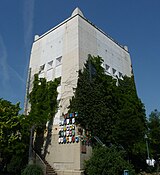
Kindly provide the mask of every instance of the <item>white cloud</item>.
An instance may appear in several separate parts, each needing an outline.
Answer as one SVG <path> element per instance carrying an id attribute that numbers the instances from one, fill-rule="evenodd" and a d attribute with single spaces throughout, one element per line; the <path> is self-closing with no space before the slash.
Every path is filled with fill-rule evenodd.
<path id="1" fill-rule="evenodd" d="M 10 75 L 10 74 L 21 81 L 23 83 L 25 83 L 24 79 L 20 76 L 20 74 L 7 63 L 7 52 L 5 44 L 1 35 L 0 36 L 0 68 L 1 72 L 2 84 L 4 88 L 9 85 Z"/>
<path id="2" fill-rule="evenodd" d="M 9 79 L 8 67 L 7 60 L 7 54 L 6 47 L 3 40 L 2 36 L 0 34 L 0 64 L 2 76 L 1 79 L 2 77 L 2 84 L 5 88 L 6 83 L 10 80 Z"/>
<path id="3" fill-rule="evenodd" d="M 21 77 L 21 75 L 14 69 L 10 66 L 8 65 L 9 70 L 11 70 L 11 71 L 15 77 L 17 77 L 24 85 L 25 83 L 25 81 L 23 77 Z"/>
<path id="4" fill-rule="evenodd" d="M 25 46 L 27 50 L 27 53 L 30 48 L 30 45 L 32 41 L 33 33 L 34 16 L 34 12 L 35 0 L 25 0 L 24 3 L 23 15 L 24 25 L 24 40 Z"/>
<path id="5" fill-rule="evenodd" d="M 28 68 L 29 63 L 29 59 L 28 59 L 29 57 L 31 46 L 33 39 L 33 31 L 34 19 L 34 15 L 35 1 L 37 0 L 25 0 L 23 6 L 23 15 L 24 31 L 24 38 L 25 52 L 24 54 L 26 58 L 25 61 L 25 67 L 23 77 L 26 77 L 26 75 Z"/>

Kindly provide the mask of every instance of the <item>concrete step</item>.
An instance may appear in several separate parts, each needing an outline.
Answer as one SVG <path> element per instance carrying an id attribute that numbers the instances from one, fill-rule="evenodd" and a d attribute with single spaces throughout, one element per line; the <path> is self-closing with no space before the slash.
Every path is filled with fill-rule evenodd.
<path id="1" fill-rule="evenodd" d="M 44 161 L 44 162 L 46 166 L 46 175 L 57 175 L 57 174 L 54 170 L 52 166 L 45 160 Z"/>

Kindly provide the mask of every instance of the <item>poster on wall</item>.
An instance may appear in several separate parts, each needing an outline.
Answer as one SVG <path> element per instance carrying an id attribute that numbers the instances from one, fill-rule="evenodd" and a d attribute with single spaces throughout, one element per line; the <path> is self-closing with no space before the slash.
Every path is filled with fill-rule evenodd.
<path id="1" fill-rule="evenodd" d="M 90 146 L 91 144 L 91 132 L 87 130 L 82 129 L 80 126 L 76 126 L 76 118 L 78 117 L 78 113 L 76 112 L 74 113 L 68 113 L 64 115 L 62 120 L 60 121 L 59 126 L 59 141 L 58 139 L 59 144 L 79 143 L 77 142 L 81 141 L 82 142 L 83 150 L 82 152 L 86 152 L 86 150 L 85 146 Z"/>
<path id="2" fill-rule="evenodd" d="M 60 126 L 59 131 L 59 141 L 58 139 L 59 144 L 74 143 L 78 143 L 79 141 L 79 136 L 76 135 L 76 126 L 75 124 L 76 118 L 78 115 L 78 113 L 76 112 L 74 113 L 65 114 L 63 117 L 63 120 L 60 121 L 59 126 Z"/>

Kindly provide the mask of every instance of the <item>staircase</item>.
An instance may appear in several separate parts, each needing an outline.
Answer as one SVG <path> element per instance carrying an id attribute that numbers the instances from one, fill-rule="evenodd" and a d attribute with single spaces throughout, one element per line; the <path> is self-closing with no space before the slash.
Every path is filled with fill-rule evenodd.
<path id="1" fill-rule="evenodd" d="M 33 155 L 35 163 L 41 167 L 42 167 L 44 174 L 45 175 L 57 175 L 57 174 L 48 162 L 42 158 L 33 150 Z"/>
<path id="2" fill-rule="evenodd" d="M 44 162 L 46 166 L 46 175 L 57 175 L 57 174 L 54 170 L 46 160 L 44 160 Z"/>

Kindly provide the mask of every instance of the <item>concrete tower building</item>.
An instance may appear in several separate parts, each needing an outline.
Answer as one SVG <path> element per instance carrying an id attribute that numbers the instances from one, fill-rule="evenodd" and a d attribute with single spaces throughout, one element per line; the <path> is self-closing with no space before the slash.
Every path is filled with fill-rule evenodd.
<path id="1" fill-rule="evenodd" d="M 30 92 L 32 88 L 33 84 L 34 74 L 39 73 L 39 77 L 45 77 L 48 81 L 53 80 L 56 78 L 61 77 L 61 82 L 58 88 L 59 95 L 58 96 L 58 100 L 60 100 L 60 103 L 58 111 L 54 118 L 52 130 L 52 136 L 51 143 L 48 148 L 48 153 L 45 158 L 48 162 L 56 171 L 58 175 L 78 175 L 83 174 L 83 160 L 89 156 L 91 152 L 91 148 L 87 147 L 85 154 L 81 152 L 81 142 L 69 144 L 59 144 L 58 139 L 59 123 L 61 119 L 62 113 L 67 113 L 69 104 L 69 101 L 73 95 L 73 88 L 76 88 L 77 84 L 78 74 L 78 70 L 83 68 L 83 66 L 88 57 L 88 53 L 89 54 L 96 56 L 98 55 L 104 59 L 104 67 L 108 75 L 121 77 L 124 75 L 131 76 L 132 72 L 130 55 L 126 46 L 122 46 L 115 41 L 100 29 L 94 25 L 84 17 L 83 13 L 77 8 L 76 8 L 70 17 L 64 21 L 47 32 L 40 36 L 36 35 L 33 43 L 31 52 L 30 59 L 27 90 Z M 29 113 L 29 105 L 26 101 L 25 111 Z"/>

